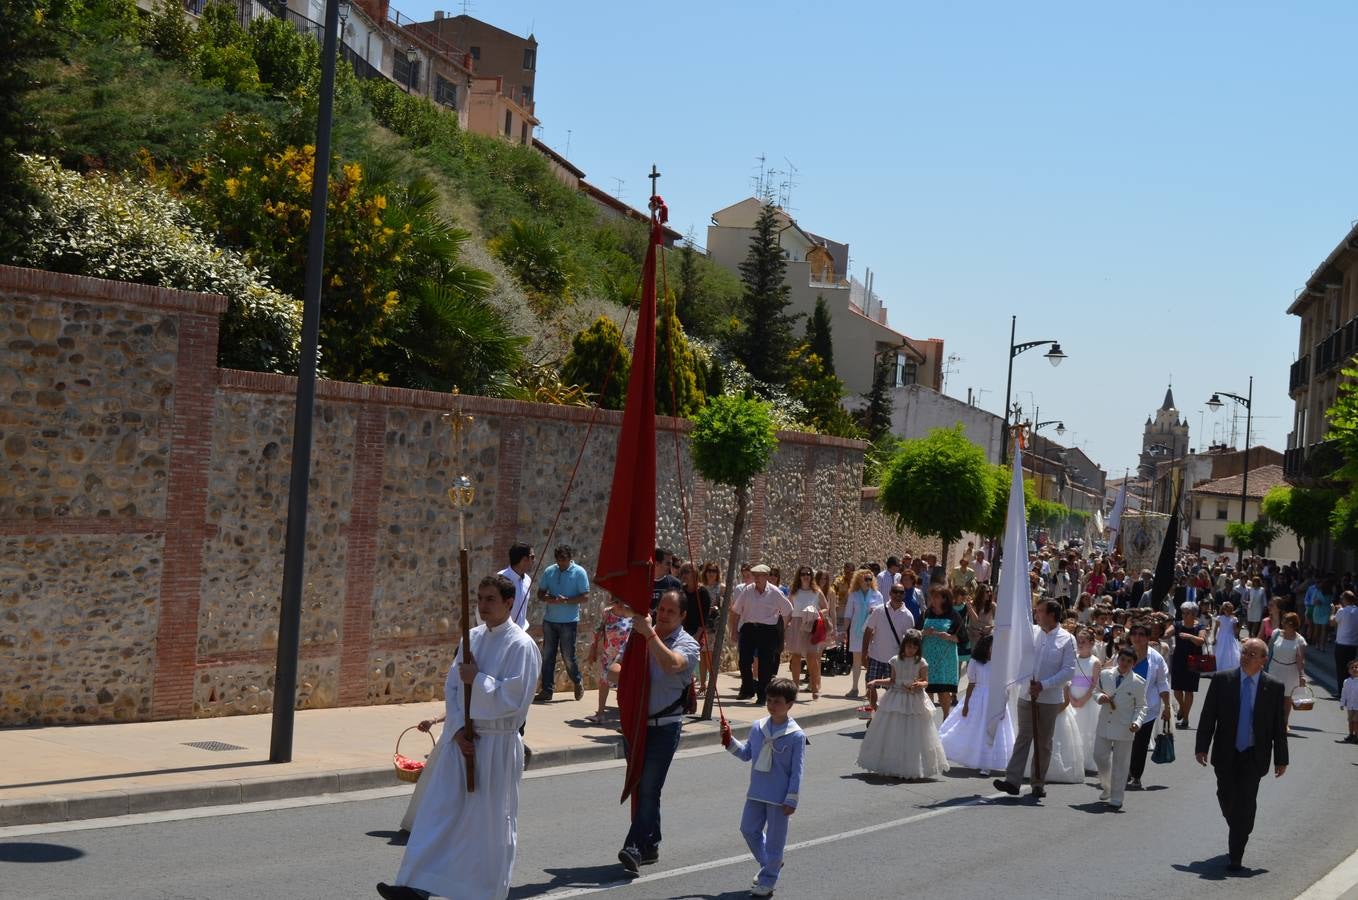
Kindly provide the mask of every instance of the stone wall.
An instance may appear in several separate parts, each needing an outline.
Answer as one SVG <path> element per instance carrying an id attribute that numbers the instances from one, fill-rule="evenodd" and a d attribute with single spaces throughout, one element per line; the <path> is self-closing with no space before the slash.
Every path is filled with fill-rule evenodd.
<path id="1" fill-rule="evenodd" d="M 262 712 L 271 708 L 295 386 L 294 378 L 215 368 L 216 331 L 223 298 L 0 267 L 0 645 L 8 663 L 0 677 L 0 725 L 168 718 Z M 458 531 L 445 491 L 453 473 L 467 471 L 478 491 L 465 523 L 473 580 L 504 567 L 506 549 L 515 539 L 531 542 L 545 566 L 553 544 L 568 543 L 589 571 L 597 557 L 621 414 L 466 396 L 461 405 L 473 418 L 462 460 L 452 459 L 451 433 L 441 417 L 454 407 L 450 395 L 322 381 L 318 386 L 303 606 L 299 708 L 402 702 L 439 698 L 455 640 Z M 790 569 L 801 562 L 827 568 L 930 546 L 895 530 L 861 491 L 862 443 L 786 432 L 770 467 L 756 482 L 742 556 Z M 725 568 L 734 504 L 732 491 L 699 480 L 687 452 L 687 422 L 662 419 L 658 445 L 657 540 L 687 558 L 716 560 Z M 583 665 L 603 598 L 596 592 L 585 606 L 577 650 Z"/>

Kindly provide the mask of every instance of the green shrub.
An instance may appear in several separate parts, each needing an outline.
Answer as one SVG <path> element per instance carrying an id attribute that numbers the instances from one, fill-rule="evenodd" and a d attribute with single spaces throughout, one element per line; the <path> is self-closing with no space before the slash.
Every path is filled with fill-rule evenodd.
<path id="1" fill-rule="evenodd" d="M 459 133 L 456 114 L 444 109 L 419 96 L 412 95 L 385 78 L 373 78 L 360 83 L 360 90 L 367 105 L 378 122 L 418 147 L 426 147 L 436 143 L 455 144 Z"/>
<path id="2" fill-rule="evenodd" d="M 259 73 L 256 65 L 248 50 L 236 43 L 220 47 L 206 46 L 200 48 L 197 55 L 198 65 L 201 76 L 209 84 L 219 86 L 232 93 L 255 93 L 262 89 Z"/>
<path id="3" fill-rule="evenodd" d="M 306 87 L 314 77 L 319 67 L 320 47 L 314 40 L 302 34 L 288 22 L 269 16 L 263 16 L 251 22 L 249 30 L 249 44 L 252 56 L 257 68 L 259 81 L 276 93 L 290 94 Z"/>
<path id="4" fill-rule="evenodd" d="M 33 210 L 26 225 L 24 252 L 17 264 L 75 274 L 227 295 L 230 304 L 221 324 L 218 360 L 223 366 L 286 373 L 295 372 L 300 321 L 300 305 L 272 288 L 264 276 L 244 262 L 238 254 L 215 247 L 192 218 L 187 207 L 162 189 L 100 172 L 84 176 L 61 168 L 54 160 L 29 156 L 23 158 L 24 173 L 45 201 L 44 211 Z"/>
<path id="5" fill-rule="evenodd" d="M 600 316 L 589 328 L 576 334 L 572 341 L 572 347 L 562 366 L 562 379 L 568 383 L 581 386 L 600 406 L 610 409 L 622 409 L 625 398 L 631 363 L 631 355 L 624 343 L 622 334 L 617 325 L 606 316 Z"/>
<path id="6" fill-rule="evenodd" d="M 197 31 L 186 18 L 182 4 L 176 0 L 161 0 L 145 21 L 142 38 L 142 44 L 160 58 L 191 66 L 197 47 Z"/>

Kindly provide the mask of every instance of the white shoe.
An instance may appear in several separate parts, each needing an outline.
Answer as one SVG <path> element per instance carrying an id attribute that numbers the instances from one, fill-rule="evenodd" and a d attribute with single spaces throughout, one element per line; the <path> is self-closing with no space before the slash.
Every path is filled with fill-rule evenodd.
<path id="1" fill-rule="evenodd" d="M 989 769 L 980 769 L 979 772 L 980 777 L 987 777 L 991 774 Z"/>
<path id="2" fill-rule="evenodd" d="M 1111 792 L 1105 791 L 1100 793 L 1099 800 L 1107 802 L 1111 796 Z"/>
<path id="3" fill-rule="evenodd" d="M 751 887 L 750 894 L 753 897 L 771 897 L 774 893 L 774 888 L 769 886 L 762 885 L 757 882 Z"/>

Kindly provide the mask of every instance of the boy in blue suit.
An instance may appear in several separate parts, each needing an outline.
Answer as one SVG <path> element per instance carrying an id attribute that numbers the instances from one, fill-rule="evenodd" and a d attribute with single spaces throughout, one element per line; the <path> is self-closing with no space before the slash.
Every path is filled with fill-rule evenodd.
<path id="1" fill-rule="evenodd" d="M 733 755 L 744 761 L 753 761 L 750 782 L 740 828 L 760 869 L 752 884 L 751 897 L 768 897 L 772 895 L 781 869 L 789 818 L 797 810 L 807 736 L 789 714 L 796 699 L 797 687 L 790 679 L 776 678 L 767 685 L 766 705 L 769 715 L 755 723 L 746 742 L 733 738 L 728 724 L 723 721 L 721 738 L 723 746 Z"/>

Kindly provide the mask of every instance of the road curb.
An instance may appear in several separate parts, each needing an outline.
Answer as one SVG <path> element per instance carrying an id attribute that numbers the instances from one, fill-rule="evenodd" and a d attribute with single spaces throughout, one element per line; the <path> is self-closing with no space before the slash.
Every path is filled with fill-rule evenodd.
<path id="1" fill-rule="evenodd" d="M 390 764 L 382 766 L 242 779 L 206 784 L 105 791 L 64 796 L 51 795 L 15 800 L 0 799 L 0 827 L 75 821 L 161 811 L 236 804 L 340 793 L 397 786 Z M 534 770 L 624 758 L 620 734 L 598 742 L 534 752 L 530 766 Z M 719 732 L 718 720 L 685 722 L 680 749 L 691 749 L 714 740 Z M 795 717 L 803 728 L 858 720 L 855 708 L 845 708 L 812 713 Z M 734 734 L 746 735 L 753 723 L 733 725 Z"/>

